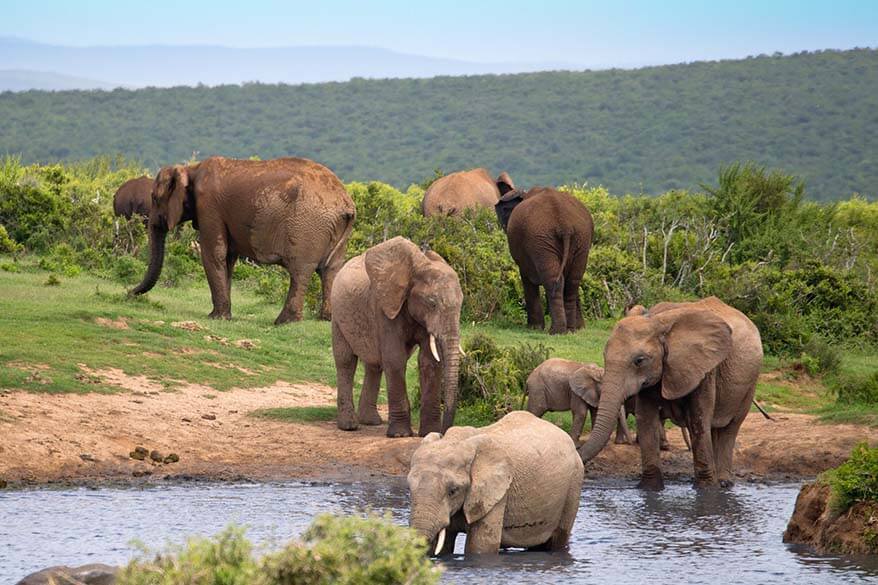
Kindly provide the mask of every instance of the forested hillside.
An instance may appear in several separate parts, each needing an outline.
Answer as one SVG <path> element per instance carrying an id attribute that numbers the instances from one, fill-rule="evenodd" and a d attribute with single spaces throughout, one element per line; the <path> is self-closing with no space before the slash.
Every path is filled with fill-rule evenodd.
<path id="1" fill-rule="evenodd" d="M 234 86 L 136 90 L 0 93 L 0 153 L 20 154 L 24 162 L 82 159 L 100 154 L 121 154 L 151 166 L 216 154 L 240 157 L 307 156 L 330 165 L 345 181 L 375 179 L 402 186 L 431 176 L 435 167 L 447 171 L 479 165 L 510 172 L 520 184 L 601 183 L 617 193 L 658 193 L 711 181 L 722 163 L 747 159 L 788 171 L 806 180 L 808 197 L 825 200 L 849 197 L 855 191 L 873 199 L 878 183 L 878 50 L 861 49 L 600 72 L 563 72 L 402 80 L 367 80 L 299 86 L 253 84 Z"/>

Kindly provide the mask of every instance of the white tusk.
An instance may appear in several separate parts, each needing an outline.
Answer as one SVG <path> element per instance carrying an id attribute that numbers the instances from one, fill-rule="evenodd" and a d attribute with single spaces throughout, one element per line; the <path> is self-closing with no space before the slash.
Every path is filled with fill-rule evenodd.
<path id="1" fill-rule="evenodd" d="M 430 334 L 429 342 L 432 355 L 437 362 L 441 362 L 436 345 L 436 341 L 434 335 Z"/>
<path id="2" fill-rule="evenodd" d="M 446 530 L 444 527 L 440 532 L 438 536 L 437 543 L 434 552 L 434 556 L 438 556 L 442 549 L 444 545 Z"/>
<path id="3" fill-rule="evenodd" d="M 459 353 L 461 357 L 466 357 L 466 354 L 462 346 L 463 345 L 459 345 Z"/>

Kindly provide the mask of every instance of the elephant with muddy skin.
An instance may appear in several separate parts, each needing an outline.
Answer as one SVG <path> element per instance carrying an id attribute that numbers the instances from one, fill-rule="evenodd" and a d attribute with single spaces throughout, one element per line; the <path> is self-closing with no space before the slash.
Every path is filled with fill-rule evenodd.
<path id="1" fill-rule="evenodd" d="M 390 421 L 386 432 L 389 437 L 411 436 L 412 432 L 405 376 L 407 362 L 415 347 L 419 348 L 418 362 L 420 381 L 420 436 L 448 429 L 453 423 L 456 405 L 460 351 L 460 314 L 463 297 L 457 274 L 439 255 L 431 251 L 425 253 L 404 237 L 396 237 L 372 248 L 347 262 L 338 274 L 332 294 L 332 345 L 337 374 L 338 402 L 338 428 L 355 431 L 359 424 L 376 425 L 382 422 L 377 409 L 377 400 L 382 372 L 386 380 Z M 353 382 L 358 360 L 364 363 L 365 373 L 358 410 L 355 414 L 353 399 Z"/>
<path id="2" fill-rule="evenodd" d="M 527 403 L 526 410 L 541 418 L 546 412 L 571 411 L 573 416 L 570 435 L 577 447 L 581 445 L 580 439 L 587 414 L 593 427 L 597 419 L 604 369 L 592 363 L 584 363 L 558 358 L 551 358 L 538 365 L 529 376 L 526 383 Z M 627 423 L 627 415 L 635 413 L 636 397 L 632 396 L 625 401 L 619 412 L 615 435 L 615 444 L 633 444 L 637 442 L 636 437 L 632 439 Z M 660 442 L 661 450 L 668 451 L 670 447 L 664 426 L 662 424 Z M 684 442 L 689 445 L 688 433 L 683 427 Z M 662 421 L 666 420 L 668 416 L 662 415 Z"/>
<path id="3" fill-rule="evenodd" d="M 147 176 L 142 176 L 125 182 L 119 188 L 114 195 L 113 203 L 114 215 L 118 217 L 125 217 L 127 220 L 136 215 L 143 217 L 147 222 L 150 214 L 152 192 L 154 180 Z"/>
<path id="4" fill-rule="evenodd" d="M 467 171 L 461 171 L 447 175 L 436 180 L 427 188 L 422 201 L 422 211 L 425 216 L 444 215 L 460 215 L 465 209 L 486 208 L 493 208 L 501 195 L 515 188 L 512 180 L 506 172 L 501 173 L 496 180 L 492 178 L 485 168 L 477 168 Z"/>
<path id="5" fill-rule="evenodd" d="M 304 297 L 311 276 L 316 270 L 321 276 L 323 300 L 320 316 L 329 320 L 331 313 L 330 295 L 334 278 L 344 261 L 345 250 L 355 216 L 354 203 L 337 177 L 325 166 L 303 158 L 283 158 L 265 161 L 238 160 L 221 157 L 212 157 L 193 165 L 179 165 L 162 168 L 154 182 L 149 227 L 151 255 L 147 272 L 142 282 L 132 290 L 131 294 L 142 294 L 152 289 L 161 274 L 167 233 L 183 222 L 190 221 L 199 232 L 201 255 L 211 294 L 213 307 L 209 317 L 231 319 L 230 291 L 233 269 L 238 258 L 243 256 L 263 264 L 280 264 L 290 274 L 290 285 L 284 305 L 274 324 L 301 320 Z"/>
<path id="6" fill-rule="evenodd" d="M 537 187 L 526 192 L 511 190 L 504 194 L 495 206 L 499 222 L 506 233 L 510 252 L 518 267 L 523 285 L 528 326 L 540 330 L 544 329 L 544 314 L 540 296 L 540 286 L 544 287 L 551 318 L 551 335 L 574 331 L 584 326 L 579 297 L 579 286 L 586 268 L 594 230 L 591 214 L 585 206 L 573 196 L 547 187 Z"/>
<path id="7" fill-rule="evenodd" d="M 426 538 L 434 555 L 453 553 L 456 536 L 462 532 L 467 534 L 465 550 L 466 555 L 497 553 L 500 548 L 517 547 L 539 550 L 557 550 L 566 548 L 578 510 L 583 476 L 583 465 L 569 436 L 556 426 L 525 411 L 514 411 L 493 424 L 483 428 L 451 427 L 443 437 L 434 432 L 426 437 L 413 455 L 408 480 L 411 496 L 410 526 Z"/>
<path id="8" fill-rule="evenodd" d="M 663 489 L 659 452 L 661 413 L 666 413 L 676 425 L 689 429 L 693 455 L 696 486 L 731 485 L 733 478 L 733 454 L 736 436 L 750 408 L 762 362 L 763 353 L 759 330 L 745 315 L 713 296 L 699 301 L 682 303 L 661 303 L 648 310 L 636 307 L 614 327 L 604 351 L 605 367 L 597 421 L 586 442 L 579 450 L 584 462 L 592 459 L 606 444 L 616 420 L 616 413 L 624 400 L 637 395 L 636 415 L 642 467 L 641 487 L 648 489 Z"/>

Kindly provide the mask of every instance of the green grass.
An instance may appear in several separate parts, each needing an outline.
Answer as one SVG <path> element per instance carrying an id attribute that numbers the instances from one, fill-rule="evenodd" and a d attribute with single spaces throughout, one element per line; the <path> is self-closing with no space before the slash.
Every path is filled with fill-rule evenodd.
<path id="1" fill-rule="evenodd" d="M 236 387 L 268 386 L 278 380 L 335 385 L 329 323 L 307 316 L 304 322 L 278 327 L 272 324 L 281 306 L 263 301 L 242 283 L 232 283 L 233 321 L 216 321 L 205 318 L 211 307 L 208 286 L 198 281 L 172 288 L 158 287 L 144 297 L 128 298 L 122 284 L 86 274 L 71 278 L 60 277 L 60 286 L 44 286 L 48 273 L 36 267 L 36 259 L 19 260 L 20 272 L 0 272 L 0 389 L 20 389 L 36 392 L 114 392 L 120 390 L 84 373 L 79 364 L 92 369 L 119 368 L 129 375 L 144 375 L 170 390 L 184 382 L 204 384 L 220 391 Z M 585 362 L 603 363 L 603 348 L 613 324 L 611 320 L 589 321 L 584 329 L 574 334 L 552 337 L 512 323 L 463 323 L 461 332 L 464 339 L 477 333 L 489 334 L 501 346 L 544 343 L 554 356 Z M 833 394 L 818 382 L 803 385 L 779 376 L 777 380 L 759 382 L 756 398 L 770 409 L 817 413 L 827 422 L 856 422 L 878 426 L 878 406 L 836 406 Z M 878 370 L 875 351 L 868 348 L 844 349 L 841 372 L 863 376 Z M 334 407 L 264 411 L 260 415 L 290 421 L 329 420 L 334 416 Z M 486 414 L 473 407 L 460 407 L 457 424 L 482 424 Z M 407 375 L 409 392 L 413 397 L 418 388 L 417 359 L 410 359 Z M 569 413 L 553 413 L 546 417 L 568 430 L 572 421 Z M 122 317 L 129 328 L 117 329 L 98 324 L 99 319 L 117 321 Z M 784 368 L 783 360 L 768 356 L 765 372 Z M 182 321 L 195 321 L 201 330 L 191 331 L 170 325 Z M 254 349 L 235 347 L 235 342 L 244 339 L 256 342 Z M 363 379 L 361 368 L 356 379 L 357 388 Z M 379 401 L 387 401 L 383 390 Z"/>
<path id="2" fill-rule="evenodd" d="M 337 413 L 337 408 L 334 406 L 309 406 L 305 407 L 275 408 L 257 410 L 252 413 L 253 416 L 286 422 L 301 423 L 331 421 L 335 420 Z"/>

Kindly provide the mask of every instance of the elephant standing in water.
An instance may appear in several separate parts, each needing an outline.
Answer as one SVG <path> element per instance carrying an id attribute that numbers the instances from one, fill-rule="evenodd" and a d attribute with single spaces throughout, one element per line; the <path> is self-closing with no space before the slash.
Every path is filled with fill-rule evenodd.
<path id="1" fill-rule="evenodd" d="M 439 255 L 431 251 L 424 253 L 411 241 L 398 236 L 374 247 L 347 262 L 339 272 L 332 294 L 332 345 L 337 373 L 338 403 L 338 428 L 352 431 L 360 424 L 376 425 L 382 422 L 377 410 L 377 401 L 382 371 L 386 378 L 390 418 L 387 433 L 389 437 L 411 436 L 412 432 L 405 376 L 407 362 L 416 345 L 420 348 L 418 360 L 421 392 L 419 434 L 423 436 L 434 431 L 444 431 L 453 424 L 458 383 L 460 314 L 463 297 L 457 274 Z M 353 382 L 358 360 L 364 363 L 365 375 L 357 415 L 353 403 Z M 444 396 L 445 412 L 441 413 L 441 400 Z"/>
<path id="2" fill-rule="evenodd" d="M 572 442 L 563 430 L 524 411 L 513 411 L 495 423 L 483 428 L 453 427 L 442 437 L 437 433 L 429 434 L 413 454 L 408 479 L 411 495 L 410 525 L 427 540 L 434 554 L 452 554 L 458 533 L 467 533 L 465 554 L 497 553 L 503 547 L 557 550 L 566 548 L 578 510 L 583 476 L 583 465 Z"/>
<path id="3" fill-rule="evenodd" d="M 540 330 L 544 329 L 544 314 L 539 292 L 540 285 L 544 286 L 552 321 L 550 334 L 558 334 L 579 329 L 584 325 L 580 305 L 579 286 L 586 268 L 594 230 L 592 217 L 587 208 L 572 195 L 542 186 L 526 192 L 511 190 L 502 196 L 495 207 L 499 221 L 507 235 L 510 252 L 518 266 L 524 290 L 528 326 Z"/>
<path id="4" fill-rule="evenodd" d="M 114 196 L 113 203 L 114 215 L 128 219 L 135 215 L 143 216 L 144 220 L 148 220 L 151 208 L 151 199 L 154 180 L 147 176 L 142 176 L 125 182 L 119 187 Z"/>
<path id="5" fill-rule="evenodd" d="M 493 208 L 500 196 L 510 190 L 514 189 L 514 184 L 506 172 L 501 173 L 495 181 L 483 167 L 471 170 L 453 173 L 440 178 L 433 182 L 425 192 L 422 202 L 422 211 L 425 216 L 444 215 L 458 215 L 467 209 L 484 208 Z"/>
<path id="6" fill-rule="evenodd" d="M 597 421 L 585 444 L 579 450 L 584 462 L 592 459 L 606 444 L 616 420 L 616 412 L 626 398 L 637 395 L 636 414 L 642 466 L 641 488 L 662 489 L 663 483 L 659 453 L 661 414 L 666 414 L 677 425 L 688 428 L 691 438 L 696 485 L 731 485 L 733 478 L 732 460 L 736 436 L 749 410 L 762 364 L 763 351 L 759 331 L 745 315 L 713 296 L 696 302 L 682 303 L 661 303 L 648 310 L 638 307 L 617 323 L 604 349 L 605 368 Z"/>
<path id="7" fill-rule="evenodd" d="M 191 221 L 200 234 L 201 255 L 211 293 L 213 305 L 212 318 L 231 318 L 230 288 L 233 269 L 238 257 L 243 256 L 264 264 L 280 264 L 290 273 L 290 285 L 284 306 L 274 324 L 301 320 L 305 290 L 315 269 L 321 276 L 323 298 L 321 317 L 329 320 L 331 313 L 330 297 L 333 281 L 344 260 L 345 248 L 353 226 L 355 206 L 340 180 L 325 166 L 303 158 L 284 158 L 266 161 L 238 160 L 212 156 L 196 165 L 163 167 L 154 182 L 149 227 L 151 254 L 148 270 L 142 282 L 132 290 L 131 294 L 142 294 L 152 289 L 161 274 L 166 234 L 183 221 Z"/>

